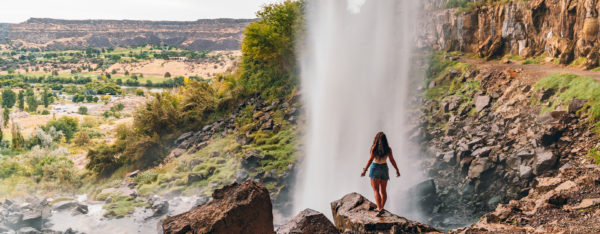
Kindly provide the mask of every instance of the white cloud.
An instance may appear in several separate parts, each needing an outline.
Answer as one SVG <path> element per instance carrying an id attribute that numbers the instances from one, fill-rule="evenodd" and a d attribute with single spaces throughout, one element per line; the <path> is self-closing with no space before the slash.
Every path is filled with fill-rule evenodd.
<path id="1" fill-rule="evenodd" d="M 122 19 L 145 20 L 173 20 L 180 21 L 184 20 L 189 21 L 206 18 L 254 18 L 256 11 L 260 10 L 260 7 L 266 4 L 281 1 L 279 0 L 0 0 L 0 22 L 6 22 L 15 23 L 22 22 L 32 17 L 41 18 L 76 19 Z"/>

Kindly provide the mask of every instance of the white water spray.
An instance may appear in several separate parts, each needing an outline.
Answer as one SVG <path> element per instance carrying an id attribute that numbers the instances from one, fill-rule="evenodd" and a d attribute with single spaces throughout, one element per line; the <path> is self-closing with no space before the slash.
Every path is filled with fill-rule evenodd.
<path id="1" fill-rule="evenodd" d="M 389 164 L 391 179 L 388 184 L 388 202 L 385 208 L 402 216 L 417 217 L 414 213 L 408 214 L 408 206 L 401 199 L 408 187 L 418 182 L 422 177 L 414 155 L 408 154 L 405 120 L 407 112 L 409 74 L 411 55 L 414 45 L 421 1 L 411 0 L 331 0 L 324 1 L 316 0 L 307 2 L 307 34 L 301 50 L 302 88 L 307 110 L 306 156 L 299 172 L 294 201 L 294 212 L 310 207 L 331 217 L 330 203 L 351 192 L 357 192 L 374 201 L 368 177 L 360 177 L 361 170 L 366 164 L 373 138 L 378 131 L 385 131 L 402 174 L 402 178 L 396 178 L 394 168 Z"/>

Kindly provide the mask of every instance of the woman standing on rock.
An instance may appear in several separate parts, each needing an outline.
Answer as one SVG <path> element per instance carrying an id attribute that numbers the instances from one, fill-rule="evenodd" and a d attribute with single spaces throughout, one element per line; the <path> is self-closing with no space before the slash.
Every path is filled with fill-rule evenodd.
<path id="1" fill-rule="evenodd" d="M 378 132 L 375 138 L 370 152 L 370 156 L 366 166 L 362 171 L 361 176 L 365 176 L 367 169 L 370 167 L 369 177 L 371 178 L 371 185 L 375 195 L 375 199 L 377 206 L 377 217 L 381 216 L 384 212 L 383 208 L 387 199 L 387 194 L 386 189 L 389 178 L 388 167 L 386 162 L 388 158 L 396 170 L 397 177 L 399 177 L 400 173 L 393 156 L 391 148 L 389 146 L 386 135 L 382 132 Z"/>

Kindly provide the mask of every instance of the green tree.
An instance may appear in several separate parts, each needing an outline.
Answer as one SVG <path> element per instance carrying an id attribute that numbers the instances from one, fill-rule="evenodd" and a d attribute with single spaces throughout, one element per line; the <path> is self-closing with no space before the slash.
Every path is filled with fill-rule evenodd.
<path id="1" fill-rule="evenodd" d="M 12 108 L 14 105 L 16 101 L 16 94 L 9 88 L 2 90 L 2 107 Z"/>
<path id="2" fill-rule="evenodd" d="M 23 111 L 24 109 L 24 94 L 23 90 L 20 90 L 18 94 L 18 106 L 19 110 Z"/>
<path id="3" fill-rule="evenodd" d="M 38 106 L 38 102 L 36 98 L 35 99 L 35 95 L 30 95 L 32 96 L 27 96 L 26 101 L 27 101 L 28 109 L 30 112 L 34 112 L 36 111 Z"/>
<path id="4" fill-rule="evenodd" d="M 172 75 L 168 72 L 167 71 L 164 75 L 164 78 L 170 78 L 171 76 Z"/>
<path id="5" fill-rule="evenodd" d="M 50 98 L 51 100 L 51 93 L 50 95 L 47 89 L 44 89 L 42 93 L 42 102 L 45 108 L 47 108 L 49 105 L 51 101 Z"/>
<path id="6" fill-rule="evenodd" d="M 279 96 L 291 92 L 297 83 L 297 67 L 295 49 L 295 39 L 302 33 L 304 21 L 303 14 L 303 3 L 300 1 L 288 1 L 282 3 L 266 5 L 257 15 L 260 19 L 252 23 L 247 26 L 244 39 L 242 43 L 242 51 L 241 74 L 240 81 L 249 92 L 261 92 L 265 95 L 270 96 Z"/>
<path id="7" fill-rule="evenodd" d="M 4 127 L 7 127 L 10 119 L 10 112 L 9 108 L 7 108 L 5 107 L 3 111 L 3 118 L 4 122 L 3 123 Z"/>
<path id="8" fill-rule="evenodd" d="M 51 127 L 54 127 L 57 131 L 61 131 L 64 135 L 67 141 L 70 141 L 73 137 L 78 128 L 78 120 L 72 117 L 68 116 L 62 116 L 62 117 L 56 120 L 52 120 L 47 123 L 46 126 L 43 127 L 44 131 L 48 131 Z"/>
<path id="9" fill-rule="evenodd" d="M 24 138 L 21 133 L 20 128 L 16 123 L 13 123 L 12 126 L 11 130 L 12 138 L 12 148 L 15 149 L 19 149 L 23 148 L 24 144 Z"/>

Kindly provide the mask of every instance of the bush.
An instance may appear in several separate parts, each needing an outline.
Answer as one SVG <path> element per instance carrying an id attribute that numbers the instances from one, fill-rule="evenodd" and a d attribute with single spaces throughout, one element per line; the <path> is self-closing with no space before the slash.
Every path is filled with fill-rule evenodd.
<path id="1" fill-rule="evenodd" d="M 115 146 L 100 145 L 94 149 L 89 150 L 87 156 L 89 162 L 85 165 L 86 169 L 90 170 L 101 176 L 108 176 L 111 174 L 123 164 L 119 159 L 119 149 Z"/>
<path id="2" fill-rule="evenodd" d="M 68 116 L 62 116 L 62 117 L 56 120 L 52 120 L 48 122 L 44 128 L 45 132 L 46 131 L 50 130 L 51 127 L 53 127 L 58 131 L 62 132 L 64 135 L 67 141 L 70 141 L 73 137 L 78 128 L 78 120 L 72 117 Z"/>
<path id="3" fill-rule="evenodd" d="M 181 111 L 184 118 L 183 121 L 185 125 L 197 123 L 198 124 L 202 123 L 207 113 L 214 111 L 215 107 L 215 97 L 214 99 L 215 92 L 208 84 L 204 82 L 192 81 L 186 85 L 182 92 L 183 96 Z"/>
<path id="4" fill-rule="evenodd" d="M 76 177 L 76 169 L 73 162 L 69 158 L 63 157 L 55 156 L 48 154 L 36 159 L 37 163 L 33 164 L 34 168 L 33 173 L 36 177 L 38 181 L 57 181 L 63 184 L 73 184 L 77 183 L 78 179 Z"/>
<path id="5" fill-rule="evenodd" d="M 84 132 L 80 131 L 75 134 L 74 143 L 75 145 L 79 146 L 83 146 L 90 143 L 90 137 L 87 132 Z"/>
<path id="6" fill-rule="evenodd" d="M 2 160 L 4 161 L 0 161 L 0 178 L 4 179 L 10 177 L 14 175 L 21 175 L 26 174 L 27 170 L 27 168 L 23 166 L 22 165 L 22 164 L 15 161 Z"/>
<path id="7" fill-rule="evenodd" d="M 85 106 L 80 106 L 78 110 L 78 113 L 82 115 L 86 115 L 88 111 L 88 108 Z"/>
<path id="8" fill-rule="evenodd" d="M 167 92 L 164 92 L 159 94 L 153 94 L 154 98 L 150 99 L 146 104 L 134 113 L 134 127 L 147 135 L 151 135 L 154 133 L 161 135 L 172 132 L 172 131 L 180 126 L 181 120 L 181 114 L 180 110 L 181 96 Z"/>

